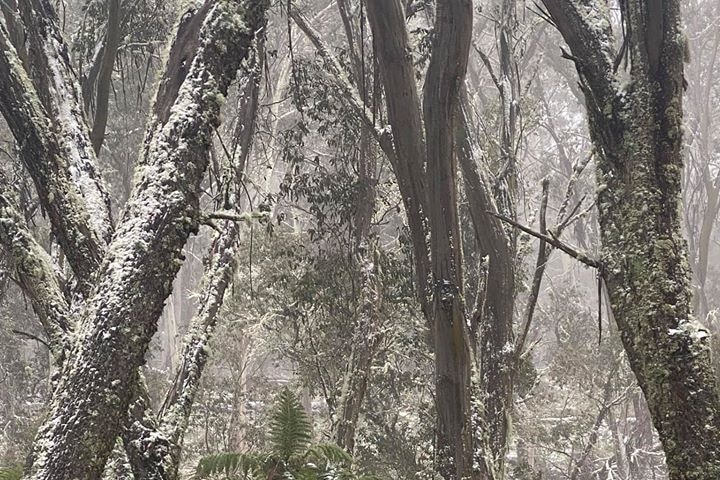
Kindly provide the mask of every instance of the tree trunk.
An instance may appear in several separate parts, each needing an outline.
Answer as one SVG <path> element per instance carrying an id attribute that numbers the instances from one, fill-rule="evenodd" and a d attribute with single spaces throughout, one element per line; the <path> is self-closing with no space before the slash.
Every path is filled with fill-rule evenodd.
<path id="1" fill-rule="evenodd" d="M 459 106 L 457 132 L 458 156 L 470 212 L 481 258 L 487 257 L 488 265 L 486 285 L 479 291 L 472 320 L 472 327 L 478 329 L 479 357 L 480 378 L 479 393 L 483 407 L 479 413 L 481 420 L 475 429 L 476 461 L 485 479 L 503 479 L 505 470 L 504 465 L 508 447 L 514 378 L 517 364 L 514 343 L 513 323 L 515 298 L 515 257 L 512 242 L 500 220 L 487 212 L 499 213 L 487 182 L 479 169 L 470 135 L 470 121 L 467 109 L 467 100 L 463 94 L 463 103 Z"/>
<path id="2" fill-rule="evenodd" d="M 138 371 L 181 260 L 181 250 L 188 237 L 198 226 L 198 199 L 212 131 L 217 126 L 221 99 L 262 23 L 266 2 L 240 5 L 221 0 L 207 3 L 200 11 L 207 12 L 200 35 L 202 43 L 195 41 L 189 69 L 166 73 L 157 98 L 171 102 L 156 105 L 155 116 L 148 131 L 139 169 L 139 179 L 99 274 L 99 280 L 81 318 L 80 340 L 65 366 L 51 403 L 48 419 L 40 429 L 34 447 L 32 477 L 39 479 L 80 479 L 99 478 L 122 426 Z"/>
<path id="3" fill-rule="evenodd" d="M 437 451 L 440 474 L 447 480 L 455 479 L 474 478 L 474 464 L 471 373 L 474 363 L 472 341 L 463 303 L 463 276 L 457 206 L 456 161 L 454 142 L 455 113 L 467 67 L 472 28 L 472 3 L 467 0 L 449 0 L 437 2 L 434 43 L 424 90 L 423 104 L 427 144 L 428 212 L 431 251 L 433 336 L 435 353 L 435 390 L 437 410 Z"/>
<path id="4" fill-rule="evenodd" d="M 681 27 L 680 2 L 676 0 L 649 1 L 629 0 L 623 3 L 623 17 L 628 35 L 626 43 L 630 59 L 629 83 L 617 81 L 615 73 L 616 63 L 609 12 L 603 7 L 577 8 L 572 0 L 544 0 L 544 4 L 572 51 L 587 104 L 591 135 L 598 153 L 597 164 L 599 220 L 601 230 L 603 274 L 611 305 L 631 367 L 645 395 L 654 422 L 664 447 L 670 478 L 674 480 L 706 480 L 720 478 L 720 400 L 711 365 L 708 333 L 693 319 L 691 286 L 686 243 L 681 233 L 679 205 L 683 164 L 682 139 L 683 55 L 686 39 Z"/>
<path id="5" fill-rule="evenodd" d="M 395 158 L 393 166 L 406 212 L 415 259 L 417 294 L 426 317 L 432 318 L 428 301 L 429 296 L 428 285 L 429 266 L 426 215 L 427 196 L 425 170 L 426 149 L 424 139 L 423 121 L 420 109 L 420 99 L 415 81 L 415 73 L 405 21 L 403 6 L 400 0 L 365 0 L 368 18 L 373 35 L 373 40 L 377 54 L 384 86 L 389 123 L 392 127 Z"/>
<path id="6" fill-rule="evenodd" d="M 113 68 L 115 63 L 115 59 L 121 38 L 120 24 L 121 18 L 120 0 L 108 0 L 108 17 L 106 34 L 102 49 L 102 54 L 97 81 L 96 90 L 95 113 L 91 133 L 92 145 L 96 155 L 99 155 L 105 136 L 109 110 L 109 99 Z"/>

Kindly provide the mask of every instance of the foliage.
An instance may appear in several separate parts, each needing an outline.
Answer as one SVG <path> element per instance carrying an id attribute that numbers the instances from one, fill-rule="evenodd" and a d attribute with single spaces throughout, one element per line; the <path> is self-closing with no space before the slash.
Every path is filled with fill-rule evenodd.
<path id="1" fill-rule="evenodd" d="M 11 467 L 4 467 L 0 468 L 0 480 L 20 480 L 23 475 L 23 470 L 21 466 L 15 466 Z"/>
<path id="2" fill-rule="evenodd" d="M 198 464 L 196 472 L 196 478 L 218 477 L 232 479 L 286 479 L 309 480 L 359 480 L 372 478 L 352 471 L 352 457 L 335 444 L 310 444 L 311 434 L 311 423 L 296 395 L 286 387 L 280 393 L 269 427 L 271 443 L 269 452 L 251 453 L 223 453 L 202 458 Z"/>

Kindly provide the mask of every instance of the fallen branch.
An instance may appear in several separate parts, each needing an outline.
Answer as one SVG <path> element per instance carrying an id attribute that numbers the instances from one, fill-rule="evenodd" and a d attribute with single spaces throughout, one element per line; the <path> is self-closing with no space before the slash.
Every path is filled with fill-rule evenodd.
<path id="1" fill-rule="evenodd" d="M 231 212 L 223 211 L 217 211 L 204 215 L 205 219 L 212 220 L 216 219 L 221 220 L 225 220 L 237 222 L 250 222 L 255 219 L 259 220 L 263 220 L 269 218 L 269 212 L 251 212 L 247 213 L 237 214 Z"/>

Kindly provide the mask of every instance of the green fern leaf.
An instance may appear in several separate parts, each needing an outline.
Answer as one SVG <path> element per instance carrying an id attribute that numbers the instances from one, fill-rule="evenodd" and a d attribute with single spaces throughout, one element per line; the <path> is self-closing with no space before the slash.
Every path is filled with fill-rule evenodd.
<path id="1" fill-rule="evenodd" d="M 309 460 L 327 465 L 342 466 L 350 466 L 353 460 L 351 456 L 342 448 L 335 444 L 317 444 L 311 446 L 305 454 L 305 458 Z"/>
<path id="2" fill-rule="evenodd" d="M 23 474 L 23 470 L 21 466 L 10 467 L 0 468 L 0 480 L 21 480 Z"/>
<path id="3" fill-rule="evenodd" d="M 195 479 L 201 479 L 218 476 L 229 479 L 234 479 L 249 480 L 262 478 L 263 468 L 263 460 L 255 455 L 232 453 L 222 453 L 214 455 L 203 457 L 198 464 L 195 475 Z"/>
<path id="4" fill-rule="evenodd" d="M 270 439 L 274 453 L 287 460 L 293 456 L 301 454 L 308 446 L 311 436 L 311 426 L 310 421 L 296 395 L 286 387 L 279 394 L 276 410 L 272 416 L 270 424 Z"/>

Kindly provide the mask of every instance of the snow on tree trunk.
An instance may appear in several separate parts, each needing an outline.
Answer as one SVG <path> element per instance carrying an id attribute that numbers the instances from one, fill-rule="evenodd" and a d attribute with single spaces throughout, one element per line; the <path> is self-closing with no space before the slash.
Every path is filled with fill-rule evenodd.
<path id="1" fill-rule="evenodd" d="M 590 5 L 578 0 L 543 0 L 546 8 L 571 49 L 586 99 L 591 135 L 598 153 L 597 168 L 599 221 L 601 230 L 603 274 L 611 305 L 631 367 L 644 393 L 665 452 L 671 480 L 706 480 L 720 478 L 720 400 L 710 358 L 709 333 L 693 319 L 691 285 L 686 243 L 682 235 L 679 208 L 682 175 L 683 61 L 686 38 L 681 25 L 680 2 L 676 0 L 645 2 L 630 0 L 623 3 L 622 15 L 628 35 L 625 40 L 628 57 L 614 53 L 609 11 L 604 4 Z"/>
<path id="2" fill-rule="evenodd" d="M 199 217 L 198 204 L 200 185 L 207 163 L 212 130 L 219 124 L 219 111 L 230 81 L 247 53 L 257 30 L 263 24 L 266 2 L 236 2 L 220 0 L 186 13 L 185 20 L 200 12 L 205 14 L 200 34 L 182 64 L 169 62 L 169 66 L 180 66 L 160 87 L 156 109 L 148 131 L 137 175 L 138 180 L 100 270 L 99 279 L 82 313 L 82 325 L 78 345 L 65 365 L 52 399 L 48 418 L 40 429 L 34 447 L 31 477 L 38 479 L 78 479 L 99 477 L 120 433 L 138 371 L 181 262 L 181 250 L 189 235 L 197 230 Z"/>
<path id="3" fill-rule="evenodd" d="M 28 64 L 26 68 L 38 92 L 39 97 L 48 114 L 54 119 L 53 127 L 68 162 L 68 166 L 72 179 L 77 185 L 85 201 L 94 235 L 99 239 L 102 246 L 109 243 L 113 230 L 110 208 L 110 200 L 98 168 L 96 155 L 91 144 L 90 135 L 85 120 L 79 86 L 70 62 L 70 52 L 62 37 L 55 12 L 49 0 L 31 0 L 20 3 L 20 15 L 26 28 L 28 51 Z"/>
<path id="4" fill-rule="evenodd" d="M 102 258 L 101 244 L 90 219 L 89 210 L 70 170 L 70 162 L 65 155 L 59 136 L 51 129 L 52 122 L 46 113 L 37 91 L 28 77 L 14 48 L 11 44 L 4 26 L 0 26 L 0 109 L 19 147 L 20 158 L 33 179 L 42 205 L 50 220 L 55 238 L 63 249 L 83 291 L 88 292 L 92 282 L 92 278 Z"/>

